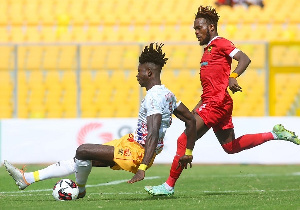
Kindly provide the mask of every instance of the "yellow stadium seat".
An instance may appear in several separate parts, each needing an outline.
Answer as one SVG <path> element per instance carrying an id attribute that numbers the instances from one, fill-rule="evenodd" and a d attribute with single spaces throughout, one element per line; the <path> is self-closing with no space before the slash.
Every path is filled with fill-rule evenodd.
<path id="1" fill-rule="evenodd" d="M 51 109 L 46 110 L 45 117 L 48 118 L 62 118 L 63 116 L 63 111 L 61 106 L 57 105 L 58 106 L 52 106 Z"/>
<path id="2" fill-rule="evenodd" d="M 20 107 L 20 105 L 18 106 L 17 115 L 18 118 L 27 118 L 29 117 L 28 108 L 26 105 L 22 104 Z"/>
<path id="3" fill-rule="evenodd" d="M 185 45 L 180 45 L 178 46 L 173 48 L 172 53 L 169 57 L 168 63 L 168 67 L 170 68 L 177 69 L 184 68 L 185 65 L 188 52 L 189 46 Z"/>
<path id="4" fill-rule="evenodd" d="M 80 48 L 80 69 L 85 70 L 89 69 L 90 68 L 90 64 L 91 58 L 94 52 L 94 47 L 89 45 L 82 45 Z"/>
<path id="5" fill-rule="evenodd" d="M 9 18 L 7 14 L 6 14 L 8 10 L 9 6 L 9 2 L 5 1 L 3 1 L 1 2 L 0 13 L 0 25 L 6 25 L 8 22 Z"/>
<path id="6" fill-rule="evenodd" d="M 102 34 L 103 32 L 102 40 L 100 41 L 115 42 L 122 40 L 122 36 L 124 35 L 121 34 L 119 26 L 105 26 L 101 32 Z"/>
<path id="7" fill-rule="evenodd" d="M 44 80 L 44 75 L 42 71 L 31 71 L 30 73 L 29 71 L 28 78 L 28 87 L 31 88 L 36 88 L 34 87 L 42 88 Z"/>
<path id="8" fill-rule="evenodd" d="M 37 46 L 32 45 L 34 46 L 20 46 L 18 49 L 18 68 L 21 69 L 29 71 L 33 70 L 37 70 L 41 69 L 42 65 L 43 56 L 44 56 L 43 52 L 43 48 L 44 47 L 35 45 Z"/>
<path id="9" fill-rule="evenodd" d="M 280 65 L 278 66 L 282 65 L 283 60 L 285 59 L 285 55 L 287 51 L 287 48 L 282 46 L 275 46 L 277 47 L 273 47 L 271 53 L 270 51 L 271 55 L 271 61 L 272 65 L 276 65 L 274 66 Z"/>
<path id="10" fill-rule="evenodd" d="M 32 0 L 29 2 L 24 2 L 23 7 L 23 11 L 22 11 L 24 14 L 24 20 L 27 26 L 28 25 L 38 25 L 39 21 L 40 21 L 39 18 L 38 11 L 39 13 L 39 5 L 40 5 L 38 0 Z"/>
<path id="11" fill-rule="evenodd" d="M 21 43 L 25 41 L 26 40 L 26 36 L 25 33 L 26 33 L 24 28 L 15 26 L 16 27 L 12 27 L 11 30 L 11 41 L 14 42 Z"/>
<path id="12" fill-rule="evenodd" d="M 135 33 L 139 33 L 135 30 L 135 27 L 131 25 L 122 25 L 124 26 L 120 26 L 119 29 L 118 33 L 120 33 L 119 39 L 117 40 L 122 41 L 132 42 L 136 41 L 137 37 L 137 34 Z"/>
<path id="13" fill-rule="evenodd" d="M 253 68 L 258 68 L 262 69 L 265 68 L 266 64 L 266 56 L 265 51 L 266 53 L 265 45 L 255 45 L 255 51 L 254 49 L 253 53 L 249 54 L 251 61 L 250 66 Z"/>
<path id="14" fill-rule="evenodd" d="M 96 72 L 96 76 L 95 74 L 94 80 L 96 87 L 99 87 L 103 85 L 103 84 L 108 86 L 110 77 L 107 71 L 103 70 L 99 70 L 97 71 Z"/>
<path id="15" fill-rule="evenodd" d="M 282 34 L 283 29 L 281 24 L 273 24 L 270 30 L 270 33 L 266 33 L 266 40 L 271 41 L 280 41 L 282 38 L 283 37 Z"/>
<path id="16" fill-rule="evenodd" d="M 116 45 L 118 46 L 113 45 L 111 46 L 109 46 L 108 49 L 106 61 L 105 63 L 106 63 L 105 67 L 108 69 L 120 69 L 121 65 L 122 55 L 125 48 L 123 47 L 125 46 Z"/>
<path id="17" fill-rule="evenodd" d="M 74 69 L 73 71 L 64 71 L 62 75 L 61 76 L 61 82 L 62 88 L 66 90 L 67 89 L 76 89 L 77 85 L 77 73 Z M 81 76 L 80 74 L 80 78 L 81 80 Z"/>
<path id="18" fill-rule="evenodd" d="M 3 69 L 5 71 L 9 71 L 14 69 L 14 64 L 15 58 L 14 51 L 14 47 L 8 46 L 0 46 L 1 57 L 2 57 L 0 64 L 0 73 Z"/>
<path id="19" fill-rule="evenodd" d="M 43 49 L 42 67 L 45 70 L 51 70 L 56 69 L 58 68 L 59 58 L 59 47 L 49 45 L 51 46 L 44 46 Z"/>
<path id="20" fill-rule="evenodd" d="M 83 86 L 87 86 L 93 84 L 93 81 L 94 79 L 91 71 L 86 71 L 84 70 L 80 72 L 80 85 Z"/>
<path id="21" fill-rule="evenodd" d="M 61 76 L 59 72 L 57 71 L 47 71 L 45 77 L 44 82 L 43 82 L 46 88 L 51 88 L 51 86 L 55 86 L 60 84 L 61 80 Z"/>
<path id="22" fill-rule="evenodd" d="M 198 45 L 190 46 L 190 47 L 188 51 L 186 63 L 186 68 L 191 69 L 200 69 L 200 64 L 201 56 L 203 52 L 203 48 L 202 48 Z"/>
<path id="23" fill-rule="evenodd" d="M 41 40 L 44 42 L 52 42 L 52 43 L 57 41 L 58 39 L 58 33 L 54 27 L 51 27 L 47 25 L 46 26 L 42 28 L 41 33 L 42 33 L 41 36 Z"/>
<path id="24" fill-rule="evenodd" d="M 105 118 L 109 118 L 116 117 L 116 108 L 113 106 L 107 106 L 105 107 L 102 108 L 104 109 L 100 109 L 98 117 Z"/>
<path id="25" fill-rule="evenodd" d="M 108 51 L 107 53 L 108 49 L 107 46 L 96 46 L 92 48 L 91 49 L 91 53 L 89 58 L 88 67 L 89 70 L 95 70 L 104 69 L 105 67 L 106 58 Z"/>
<path id="26" fill-rule="evenodd" d="M 150 32 L 150 30 L 148 26 L 140 25 L 135 25 L 135 31 L 136 37 L 136 41 L 143 42 L 147 42 L 151 39 L 152 35 Z"/>
<path id="27" fill-rule="evenodd" d="M 38 103 L 33 103 L 29 104 L 28 110 L 29 118 L 44 118 L 45 116 L 45 106 L 41 103 L 43 102 L 36 102 Z"/>
<path id="28" fill-rule="evenodd" d="M 77 107 L 76 109 L 77 100 L 77 96 L 76 89 L 75 90 L 73 89 L 68 89 L 64 90 L 64 91 L 62 95 L 61 101 L 61 105 L 62 105 L 64 110 L 67 111 L 69 109 L 74 110 L 76 114 Z"/>
<path id="29" fill-rule="evenodd" d="M 0 42 L 6 42 L 4 43 L 11 41 L 11 33 L 5 28 L 7 27 L 4 27 L 0 26 Z"/>
<path id="30" fill-rule="evenodd" d="M 76 57 L 77 55 L 77 50 L 76 46 L 61 46 L 59 47 L 58 62 L 58 69 L 61 70 L 75 70 L 77 67 Z"/>
<path id="31" fill-rule="evenodd" d="M 30 26 L 26 28 L 26 33 L 24 39 L 25 42 L 30 42 L 34 43 L 39 42 L 42 40 L 42 34 L 40 30 L 39 31 L 37 27 L 32 27 Z"/>
<path id="32" fill-rule="evenodd" d="M 145 2 L 143 1 L 134 1 L 134 6 L 130 6 L 128 9 L 127 13 L 132 15 L 132 20 L 134 25 L 145 25 L 149 23 L 149 21 L 148 14 L 147 16 L 144 12 L 140 12 L 145 8 Z"/>
<path id="33" fill-rule="evenodd" d="M 258 23 L 263 24 L 267 24 L 271 23 L 273 18 L 274 12 L 274 10 L 266 8 L 264 9 L 263 10 L 259 16 L 257 16 L 258 20 Z"/>
<path id="34" fill-rule="evenodd" d="M 140 51 L 140 47 L 137 45 L 127 45 L 129 46 L 125 46 L 125 48 L 123 52 L 122 58 L 122 68 L 124 69 L 128 69 L 133 70 L 137 69 L 138 63 L 138 59 Z"/>
<path id="35" fill-rule="evenodd" d="M 72 28 L 73 40 L 71 41 L 82 42 L 87 42 L 88 40 L 88 33 L 87 31 L 88 29 L 82 26 L 73 26 Z"/>
<path id="36" fill-rule="evenodd" d="M 9 14 L 8 12 L 9 18 L 10 20 L 13 25 L 22 25 L 24 20 L 23 11 L 24 7 L 23 9 L 22 1 L 11 1 L 9 5 Z"/>
<path id="37" fill-rule="evenodd" d="M 11 106 L 0 106 L 0 119 L 7 118 L 12 118 L 13 116 L 13 110 Z"/>
<path id="38" fill-rule="evenodd" d="M 58 27 L 56 33 L 57 42 L 72 42 L 73 38 L 74 40 L 74 35 L 70 29 L 64 26 L 60 26 L 62 27 Z"/>
<path id="39" fill-rule="evenodd" d="M 253 5 L 252 5 L 246 9 L 248 10 L 246 12 L 245 10 L 242 16 L 241 15 L 243 22 L 243 24 L 253 24 L 253 23 L 257 24 L 259 21 L 260 16 L 264 15 L 262 14 L 264 10 L 259 6 Z"/>
<path id="40" fill-rule="evenodd" d="M 92 25 L 104 24 L 103 19 L 102 21 L 102 17 L 99 11 L 95 11 L 97 7 L 98 6 L 90 6 L 86 8 L 86 13 L 85 11 L 86 17 L 86 18 L 89 24 Z M 97 2 L 95 1 L 88 1 L 87 4 L 89 4 L 93 2 Z"/>
<path id="41" fill-rule="evenodd" d="M 69 106 L 65 109 L 63 111 L 62 117 L 65 118 L 76 118 L 78 117 L 77 112 L 76 106 L 72 105 L 73 106 Z"/>
<path id="42" fill-rule="evenodd" d="M 105 26 L 103 27 L 89 27 L 87 31 L 87 37 L 88 41 L 93 42 L 100 42 L 104 40 L 105 33 L 104 32 L 104 28 L 108 27 L 109 26 Z"/>
<path id="43" fill-rule="evenodd" d="M 283 30 L 281 39 L 284 41 L 295 41 L 299 40 L 300 37 L 297 36 L 300 29 L 299 30 L 297 24 L 291 24 L 291 23 L 286 26 L 288 27 L 284 27 Z"/>
<path id="44" fill-rule="evenodd" d="M 83 25 L 85 23 L 86 17 L 86 12 L 85 14 L 84 9 L 86 6 L 87 1 L 83 0 L 79 0 L 75 1 L 71 1 L 73 2 L 67 6 L 68 8 L 68 13 L 70 16 L 70 21 L 72 25 Z"/>
<path id="45" fill-rule="evenodd" d="M 54 7 L 54 3 L 53 1 L 45 0 L 44 1 L 40 1 L 38 12 L 39 19 L 42 24 L 45 25 L 55 25 L 57 22 L 55 15 L 54 11 L 55 12 L 57 8 Z"/>
<path id="46" fill-rule="evenodd" d="M 298 5 L 297 5 L 294 7 L 294 11 L 288 13 L 287 16 L 288 14 L 288 19 L 289 23 L 295 24 L 299 24 L 299 16 L 298 14 L 300 13 L 300 9 Z M 296 3 L 298 4 L 298 2 Z"/>

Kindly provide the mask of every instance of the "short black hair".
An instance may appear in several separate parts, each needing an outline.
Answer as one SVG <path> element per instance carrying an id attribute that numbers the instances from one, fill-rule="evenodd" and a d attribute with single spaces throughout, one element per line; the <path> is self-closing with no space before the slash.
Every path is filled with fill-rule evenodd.
<path id="1" fill-rule="evenodd" d="M 163 53 L 162 48 L 163 44 L 154 43 L 150 43 L 150 45 L 145 47 L 140 56 L 139 57 L 139 62 L 140 64 L 149 63 L 153 63 L 157 65 L 161 68 L 165 65 L 168 59 L 169 58 L 165 58 L 165 53 Z M 155 48 L 154 46 L 155 44 Z"/>
<path id="2" fill-rule="evenodd" d="M 217 27 L 218 19 L 219 21 L 219 16 L 215 9 L 216 8 L 214 8 L 210 6 L 200 6 L 195 16 L 195 20 L 199 18 L 204 18 L 207 22 L 208 24 L 212 24 L 216 27 Z"/>

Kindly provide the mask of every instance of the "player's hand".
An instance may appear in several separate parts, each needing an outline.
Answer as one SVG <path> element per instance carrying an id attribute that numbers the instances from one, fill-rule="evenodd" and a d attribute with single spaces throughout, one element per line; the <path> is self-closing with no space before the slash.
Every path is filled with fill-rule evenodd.
<path id="1" fill-rule="evenodd" d="M 132 179 L 127 182 L 129 183 L 133 183 L 143 180 L 145 176 L 145 171 L 141 170 L 138 170 L 136 174 L 134 175 Z"/>
<path id="2" fill-rule="evenodd" d="M 239 85 L 236 79 L 235 78 L 231 78 L 230 76 L 229 81 L 229 88 L 232 92 L 233 94 L 238 91 L 242 92 L 242 89 Z"/>
<path id="3" fill-rule="evenodd" d="M 192 164 L 193 156 L 191 155 L 185 155 L 181 157 L 180 157 L 177 168 L 176 169 L 176 170 L 180 167 L 184 169 L 187 169 L 189 164 L 191 169 L 192 168 Z"/>

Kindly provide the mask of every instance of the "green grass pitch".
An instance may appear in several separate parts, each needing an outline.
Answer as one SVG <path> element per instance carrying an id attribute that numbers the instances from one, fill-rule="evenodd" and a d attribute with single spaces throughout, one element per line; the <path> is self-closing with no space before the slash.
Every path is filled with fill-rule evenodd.
<path id="1" fill-rule="evenodd" d="M 143 188 L 146 185 L 157 185 L 163 183 L 169 174 L 170 165 L 161 165 L 155 164 L 150 170 L 146 171 L 146 179 L 140 182 L 133 184 L 125 183 L 132 177 L 131 173 L 123 171 L 114 171 L 108 168 L 93 168 L 93 169 L 88 181 L 87 194 L 85 198 L 73 201 L 66 201 L 62 202 L 53 200 L 51 187 L 60 179 L 52 179 L 33 184 L 23 191 L 18 190 L 12 179 L 5 170 L 3 166 L 0 169 L 0 209 L 127 209 L 201 209 L 273 209 L 300 209 L 300 166 L 296 165 L 269 166 L 263 165 L 194 165 L 192 169 L 185 170 L 181 177 L 177 183 L 174 196 L 168 197 L 154 197 L 147 194 Z M 31 171 L 42 168 L 44 166 L 28 165 L 26 171 Z M 73 175 L 67 178 L 75 179 Z"/>

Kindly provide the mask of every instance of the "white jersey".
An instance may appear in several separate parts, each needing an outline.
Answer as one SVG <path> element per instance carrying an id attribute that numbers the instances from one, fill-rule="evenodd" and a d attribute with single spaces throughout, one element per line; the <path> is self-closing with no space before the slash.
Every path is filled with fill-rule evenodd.
<path id="1" fill-rule="evenodd" d="M 156 152 L 157 154 L 162 151 L 164 145 L 163 141 L 167 128 L 169 128 L 172 122 L 172 115 L 174 110 L 178 107 L 181 102 L 176 103 L 176 98 L 174 94 L 163 85 L 156 85 L 147 91 L 147 93 L 140 106 L 139 114 L 138 119 L 137 128 L 134 134 L 134 140 L 140 144 L 145 146 L 146 139 L 148 134 L 147 125 L 147 116 L 150 116 L 154 114 L 162 114 L 162 119 L 161 126 L 159 130 L 159 135 L 158 144 L 156 148 Z"/>

